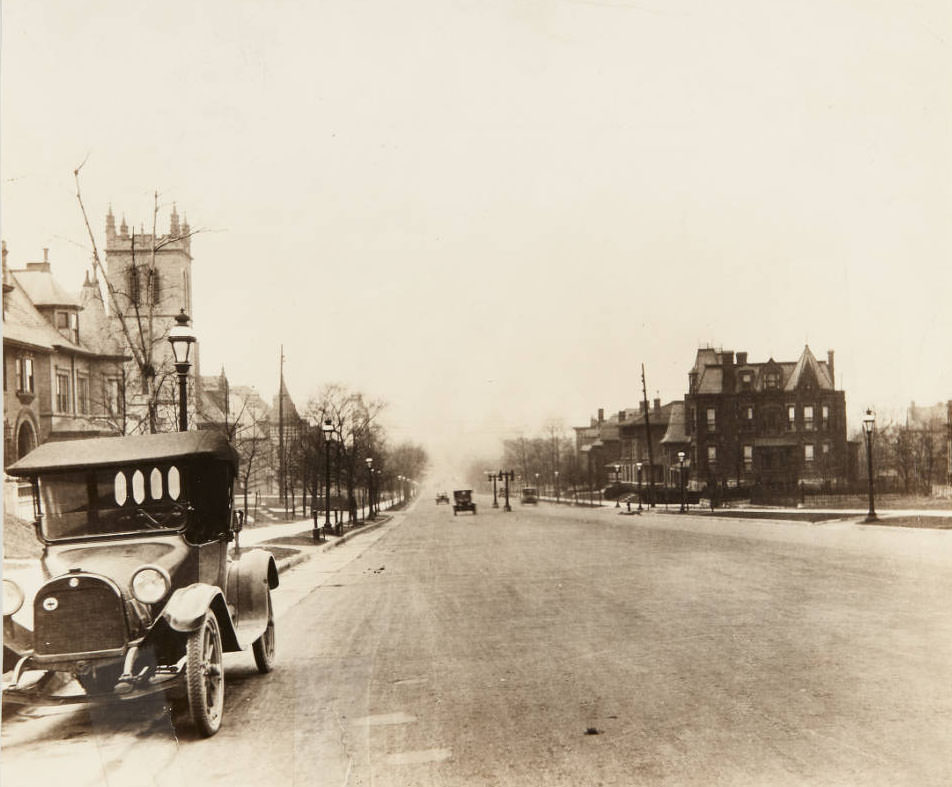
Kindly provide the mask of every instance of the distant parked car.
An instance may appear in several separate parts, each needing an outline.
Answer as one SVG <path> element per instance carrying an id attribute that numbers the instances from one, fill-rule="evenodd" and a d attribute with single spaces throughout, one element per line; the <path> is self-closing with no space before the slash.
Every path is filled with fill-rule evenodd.
<path id="1" fill-rule="evenodd" d="M 454 504 L 453 506 L 454 516 L 461 511 L 470 511 L 476 516 L 476 505 L 472 500 L 472 490 L 454 490 Z"/>
<path id="2" fill-rule="evenodd" d="M 537 489 L 533 487 L 526 487 L 522 489 L 520 501 L 523 504 L 538 504 L 538 498 Z"/>
<path id="3" fill-rule="evenodd" d="M 446 491 L 441 491 L 436 494 L 436 504 L 438 505 L 442 503 L 449 504 L 449 497 Z"/>

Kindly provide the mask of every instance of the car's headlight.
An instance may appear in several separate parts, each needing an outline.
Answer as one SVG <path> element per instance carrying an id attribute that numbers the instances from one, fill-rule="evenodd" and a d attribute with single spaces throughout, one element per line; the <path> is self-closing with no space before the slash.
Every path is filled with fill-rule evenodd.
<path id="1" fill-rule="evenodd" d="M 3 600 L 2 613 L 4 617 L 15 614 L 20 609 L 23 604 L 25 596 L 22 590 L 14 581 L 6 578 L 2 580 L 3 590 Z"/>
<path id="2" fill-rule="evenodd" d="M 156 566 L 144 566 L 136 571 L 131 582 L 133 596 L 139 601 L 145 604 L 154 604 L 161 600 L 168 592 L 171 586 L 168 574 L 162 569 Z"/>

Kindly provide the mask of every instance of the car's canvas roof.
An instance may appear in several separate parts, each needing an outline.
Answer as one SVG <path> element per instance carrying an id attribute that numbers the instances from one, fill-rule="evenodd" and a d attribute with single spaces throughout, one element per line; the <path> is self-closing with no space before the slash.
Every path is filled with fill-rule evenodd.
<path id="1" fill-rule="evenodd" d="M 41 445 L 7 469 L 8 474 L 24 476 L 33 475 L 43 471 L 167 460 L 198 455 L 209 456 L 238 465 L 238 455 L 222 433 L 210 430 L 72 440 L 49 442 Z"/>

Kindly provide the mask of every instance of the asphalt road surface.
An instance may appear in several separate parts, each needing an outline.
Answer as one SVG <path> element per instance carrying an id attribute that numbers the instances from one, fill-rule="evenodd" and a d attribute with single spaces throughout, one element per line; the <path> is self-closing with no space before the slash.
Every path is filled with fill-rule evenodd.
<path id="1" fill-rule="evenodd" d="M 601 785 L 950 784 L 952 767 L 952 533 L 860 526 L 721 520 L 656 513 L 638 517 L 543 505 L 503 513 L 479 499 L 479 515 L 459 515 L 427 498 L 377 531 L 363 535 L 284 574 L 277 595 L 279 664 L 271 675 L 257 675 L 250 652 L 231 656 L 227 662 L 225 719 L 220 733 L 208 741 L 174 729 L 161 701 L 120 708 L 22 712 L 3 721 L 2 777 L 6 787 L 60 783 L 74 785 Z"/>

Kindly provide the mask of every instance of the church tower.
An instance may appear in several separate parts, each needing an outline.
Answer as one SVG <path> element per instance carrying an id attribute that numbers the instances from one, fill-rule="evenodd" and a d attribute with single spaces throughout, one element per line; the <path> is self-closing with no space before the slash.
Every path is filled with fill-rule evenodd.
<path id="1" fill-rule="evenodd" d="M 110 323 L 116 335 L 125 345 L 129 342 L 121 326 L 121 314 L 133 341 L 137 346 L 131 355 L 141 357 L 143 348 L 150 347 L 155 385 L 159 392 L 156 400 L 160 410 L 174 410 L 174 399 L 177 393 L 171 348 L 167 340 L 169 331 L 175 324 L 175 318 L 183 308 L 195 324 L 192 300 L 192 277 L 191 232 L 187 218 L 180 219 L 177 208 L 173 203 L 167 234 L 146 233 L 143 227 L 130 230 L 123 215 L 118 231 L 111 205 L 105 219 L 105 267 L 108 286 L 105 299 Z M 130 380 L 129 393 L 135 392 L 128 406 L 141 405 L 149 387 L 135 369 L 130 372 L 137 381 Z M 192 348 L 193 380 L 199 379 L 199 349 L 197 344 Z M 190 394 L 194 395 L 195 385 L 190 385 Z M 165 430 L 164 423 L 159 428 Z"/>

